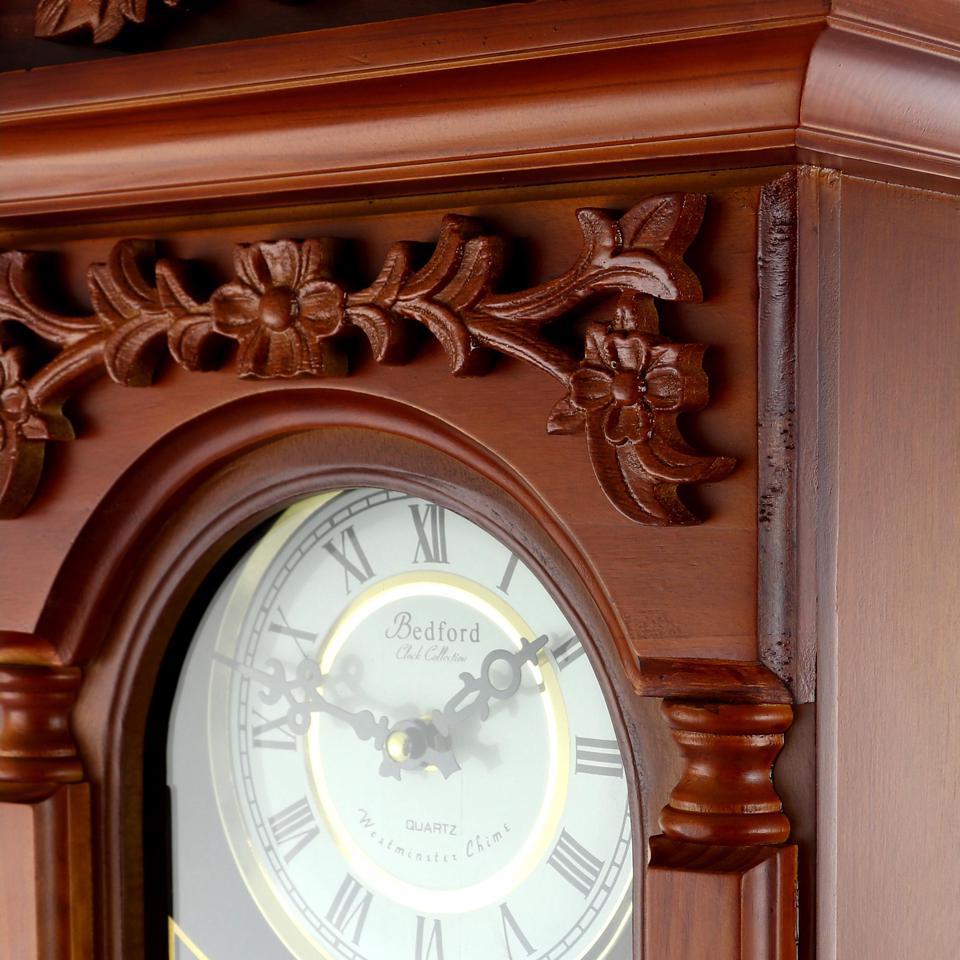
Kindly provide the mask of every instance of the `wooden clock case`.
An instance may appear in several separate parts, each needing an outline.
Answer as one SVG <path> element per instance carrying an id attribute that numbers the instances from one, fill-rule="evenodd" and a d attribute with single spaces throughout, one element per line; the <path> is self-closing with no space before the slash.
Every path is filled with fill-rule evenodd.
<path id="1" fill-rule="evenodd" d="M 162 786 L 163 695 L 182 655 L 179 624 L 235 542 L 288 502 L 320 489 L 370 483 L 423 493 L 496 530 L 550 586 L 586 642 L 619 722 L 634 784 L 638 955 L 650 960 L 948 957 L 956 922 L 943 906 L 958 877 L 934 838 L 903 831 L 904 803 L 932 821 L 942 816 L 958 767 L 900 736 L 888 705 L 957 717 L 947 679 L 957 658 L 942 645 L 960 590 L 931 586 L 928 556 L 949 547 L 949 528 L 928 522 L 957 508 L 955 490 L 936 485 L 925 502 L 910 494 L 926 464 L 958 451 L 932 425 L 956 412 L 948 365 L 960 342 L 944 308 L 960 294 L 949 251 L 957 236 L 960 134 L 946 104 L 960 95 L 959 36 L 942 3 L 721 1 L 704 4 L 539 2 L 76 62 L 0 75 L 4 444 L 0 570 L 0 946 L 9 957 L 122 960 L 166 952 L 156 798 Z M 338 319 L 301 352 L 266 353 L 224 320 L 231 283 L 265 296 L 276 278 L 242 273 L 256 259 L 293 262 Z M 649 399 L 626 398 L 608 352 L 639 337 Z M 591 394 L 600 383 L 608 410 L 646 402 L 644 430 L 610 439 Z M 891 925 L 900 887 L 884 882 L 895 862 L 899 877 L 927 889 L 910 924 Z M 895 775 L 869 803 L 863 788 L 885 763 Z M 868 844 L 864 824 L 886 833 L 887 845 Z"/>

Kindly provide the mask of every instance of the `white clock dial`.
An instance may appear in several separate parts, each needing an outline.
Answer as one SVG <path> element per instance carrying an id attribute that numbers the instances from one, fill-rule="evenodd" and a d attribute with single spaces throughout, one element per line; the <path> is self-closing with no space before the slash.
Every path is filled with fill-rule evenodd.
<path id="1" fill-rule="evenodd" d="M 316 497 L 288 510 L 221 589 L 216 615 L 205 619 L 194 645 L 207 648 L 209 758 L 218 809 L 235 862 L 255 903 L 291 956 L 329 960 L 519 960 L 571 960 L 630 955 L 632 860 L 626 774 L 609 710 L 582 644 L 545 588 L 510 550 L 478 526 L 446 508 L 396 491 L 359 489 Z"/>

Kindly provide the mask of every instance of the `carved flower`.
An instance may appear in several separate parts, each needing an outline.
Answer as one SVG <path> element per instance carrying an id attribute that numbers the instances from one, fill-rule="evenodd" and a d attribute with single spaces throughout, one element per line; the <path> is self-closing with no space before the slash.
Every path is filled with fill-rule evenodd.
<path id="1" fill-rule="evenodd" d="M 556 407 L 550 421 L 551 432 L 571 432 L 582 429 L 586 416 L 599 417 L 605 438 L 612 444 L 621 444 L 627 441 L 642 443 L 652 439 L 658 413 L 674 413 L 691 406 L 691 392 L 699 395 L 699 385 L 704 378 L 700 365 L 700 350 L 696 348 L 692 353 L 683 345 L 666 343 L 659 335 L 632 331 L 609 331 L 603 324 L 591 324 L 586 337 L 584 360 L 570 378 L 568 395 Z"/>
<path id="2" fill-rule="evenodd" d="M 20 348 L 0 349 L 0 451 L 4 450 L 16 435 L 28 439 L 49 439 L 50 435 L 44 418 L 31 399 L 23 379 L 23 352 Z"/>
<path id="3" fill-rule="evenodd" d="M 241 375 L 266 378 L 327 375 L 345 372 L 340 356 L 322 341 L 341 331 L 346 324 L 344 290 L 329 278 L 330 244 L 321 240 L 283 241 L 237 246 L 234 258 L 237 280 L 218 289 L 211 299 L 215 330 L 240 342 L 238 365 Z"/>

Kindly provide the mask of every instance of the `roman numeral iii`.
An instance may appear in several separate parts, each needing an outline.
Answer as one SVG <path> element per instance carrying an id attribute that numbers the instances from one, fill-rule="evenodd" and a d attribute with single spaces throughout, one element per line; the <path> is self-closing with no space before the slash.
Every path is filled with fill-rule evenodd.
<path id="1" fill-rule="evenodd" d="M 429 563 L 448 563 L 445 527 L 445 508 L 433 504 L 422 507 L 413 503 L 410 507 L 417 537 L 417 544 L 412 563 L 424 562 Z"/>
<path id="2" fill-rule="evenodd" d="M 374 571 L 361 547 L 353 527 L 347 527 L 341 534 L 341 541 L 339 549 L 331 540 L 323 545 L 323 549 L 341 564 L 344 570 L 345 586 L 347 594 L 351 589 L 351 577 L 361 585 L 373 577 Z"/>
<path id="3" fill-rule="evenodd" d="M 343 934 L 348 936 L 347 929 L 353 923 L 352 943 L 358 944 L 372 899 L 372 894 L 348 874 L 341 885 L 326 916 L 327 921 Z"/>
<path id="4" fill-rule="evenodd" d="M 292 844 L 284 852 L 284 860 L 288 864 L 314 839 L 319 835 L 319 830 L 312 810 L 306 796 L 297 801 L 268 818 L 268 822 L 278 845 L 283 848 L 285 844 Z"/>
<path id="5" fill-rule="evenodd" d="M 617 742 L 613 740 L 596 739 L 576 736 L 576 763 L 575 772 L 602 776 L 623 777 L 623 762 Z"/>
<path id="6" fill-rule="evenodd" d="M 596 883 L 603 868 L 604 864 L 564 830 L 561 835 L 548 862 L 564 879 L 587 897 Z"/>

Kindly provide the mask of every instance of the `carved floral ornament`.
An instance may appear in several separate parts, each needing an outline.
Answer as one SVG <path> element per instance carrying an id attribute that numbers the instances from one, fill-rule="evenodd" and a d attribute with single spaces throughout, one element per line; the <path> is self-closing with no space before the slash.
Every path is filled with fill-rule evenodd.
<path id="1" fill-rule="evenodd" d="M 577 211 L 584 242 L 578 259 L 563 275 L 520 292 L 493 293 L 504 255 L 501 239 L 483 234 L 478 221 L 455 215 L 444 216 L 435 250 L 423 267 L 415 268 L 415 244 L 400 241 L 391 247 L 378 277 L 364 290 L 350 291 L 333 275 L 333 241 L 321 239 L 240 244 L 234 251 L 235 278 L 199 301 L 186 289 L 181 263 L 158 259 L 150 280 L 140 264 L 154 249 L 148 241 L 123 240 L 112 249 L 108 262 L 90 265 L 87 276 L 93 315 L 77 317 L 51 313 L 34 296 L 36 255 L 17 251 L 0 254 L 0 516 L 15 516 L 28 504 L 40 479 L 45 443 L 74 438 L 61 405 L 86 382 L 104 372 L 119 385 L 150 385 L 164 354 L 188 370 L 210 369 L 222 363 L 225 344 L 235 340 L 237 374 L 249 378 L 333 377 L 347 375 L 351 333 L 363 333 L 377 363 L 402 364 L 413 358 L 422 327 L 443 347 L 455 376 L 484 374 L 498 353 L 535 365 L 558 380 L 565 392 L 548 417 L 547 431 L 564 435 L 584 432 L 595 473 L 610 501 L 627 517 L 650 526 L 697 523 L 677 495 L 679 484 L 717 480 L 733 469 L 732 458 L 698 455 L 684 442 L 677 426 L 678 413 L 701 409 L 709 399 L 701 345 L 673 343 L 659 333 L 654 299 L 698 301 L 702 296 L 698 280 L 681 258 L 703 219 L 704 197 L 677 193 L 646 198 L 618 220 L 597 209 Z M 542 329 L 585 301 L 616 296 L 608 321 L 588 323 L 582 355 L 568 353 L 543 336 Z M 57 350 L 51 360 L 30 362 L 22 327 Z"/>

